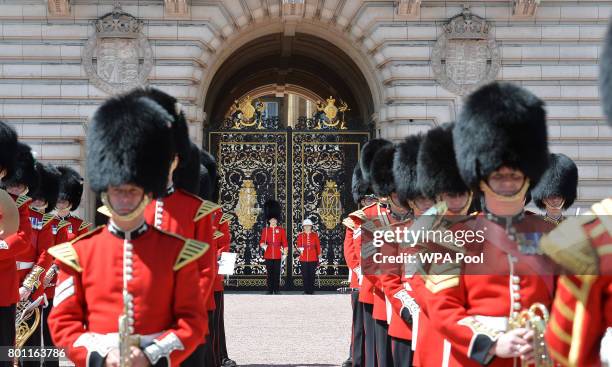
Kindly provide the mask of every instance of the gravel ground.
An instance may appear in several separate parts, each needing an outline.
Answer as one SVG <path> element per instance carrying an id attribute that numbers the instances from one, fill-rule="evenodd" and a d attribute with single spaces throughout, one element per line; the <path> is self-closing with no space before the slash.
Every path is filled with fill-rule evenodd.
<path id="1" fill-rule="evenodd" d="M 350 340 L 351 311 L 350 296 L 331 293 L 324 293 L 312 295 L 285 292 L 280 295 L 267 295 L 259 293 L 225 293 L 225 320 L 227 344 L 230 358 L 234 359 L 239 366 L 252 367 L 277 366 L 297 367 L 306 366 L 339 366 L 348 356 Z"/>

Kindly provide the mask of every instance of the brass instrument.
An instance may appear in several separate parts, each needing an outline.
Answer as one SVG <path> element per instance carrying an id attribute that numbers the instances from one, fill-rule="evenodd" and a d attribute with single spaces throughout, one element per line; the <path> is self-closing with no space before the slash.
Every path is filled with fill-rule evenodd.
<path id="1" fill-rule="evenodd" d="M 39 325 L 41 320 L 41 315 L 40 306 L 43 301 L 45 296 L 43 295 L 33 302 L 29 300 L 21 301 L 16 305 L 16 314 L 15 325 L 16 329 L 15 346 L 18 349 L 23 347 L 28 339 L 29 339 Z M 13 364 L 18 367 L 18 360 L 16 357 Z"/>
<path id="2" fill-rule="evenodd" d="M 545 305 L 538 303 L 533 303 L 528 310 L 524 310 L 518 314 L 518 316 L 512 319 L 510 323 L 511 328 L 524 328 L 534 331 L 532 342 L 534 357 L 533 365 L 537 367 L 554 367 L 554 363 L 550 357 L 547 350 L 544 335 L 549 317 L 549 313 Z M 530 364 L 526 361 L 522 361 L 521 366 L 526 367 Z"/>

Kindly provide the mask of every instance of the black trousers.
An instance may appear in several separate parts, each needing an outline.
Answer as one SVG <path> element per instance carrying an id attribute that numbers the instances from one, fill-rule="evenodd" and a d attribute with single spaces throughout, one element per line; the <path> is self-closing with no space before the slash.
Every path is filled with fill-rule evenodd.
<path id="1" fill-rule="evenodd" d="M 25 343 L 25 346 L 41 348 L 41 327 L 42 329 L 42 343 L 45 348 L 49 348 L 54 347 L 51 337 L 48 325 L 48 317 L 52 307 L 48 307 L 44 309 L 40 308 L 42 316 L 41 321 L 33 334 L 28 339 Z M 59 366 L 59 359 L 42 359 L 39 361 L 28 360 L 21 363 L 23 367 L 35 367 L 42 365 L 46 367 L 55 367 Z M 49 300 L 51 305 L 52 300 Z"/>
<path id="2" fill-rule="evenodd" d="M 373 305 L 366 303 L 361 303 L 363 306 L 363 318 L 364 332 L 365 354 L 364 358 L 365 362 L 365 367 L 377 367 L 376 348 L 375 325 L 375 321 L 372 316 L 373 310 Z M 382 367 L 387 367 L 385 366 L 379 366 Z"/>
<path id="3" fill-rule="evenodd" d="M 267 275 L 267 283 L 268 291 L 275 292 L 275 293 L 279 291 L 280 277 L 280 273 L 281 259 L 276 259 L 272 260 L 266 258 L 265 263 Z"/>
<path id="4" fill-rule="evenodd" d="M 392 351 L 393 357 L 394 367 L 401 367 L 412 366 L 412 357 L 413 359 L 411 341 L 397 338 L 391 336 Z"/>
<path id="5" fill-rule="evenodd" d="M 15 304 L 10 306 L 0 307 L 0 346 L 4 346 L 11 347 L 15 345 L 15 328 L 16 308 Z M 13 362 L 11 361 L 0 361 L 0 367 L 13 367 Z"/>
<path id="6" fill-rule="evenodd" d="M 308 262 L 302 262 L 300 263 L 305 293 L 310 294 L 314 294 L 314 286 L 316 271 L 318 263 L 317 261 L 312 261 Z"/>
<path id="7" fill-rule="evenodd" d="M 181 363 L 181 366 L 186 367 L 201 367 L 205 366 L 216 367 L 215 365 L 210 365 L 206 364 L 206 344 L 202 343 L 197 346 L 195 350 L 191 353 L 187 359 Z"/>
<path id="8" fill-rule="evenodd" d="M 216 308 L 213 315 L 214 332 L 213 335 L 213 354 L 215 358 L 216 366 L 220 366 L 223 360 L 229 357 L 228 355 L 225 336 L 224 321 L 224 291 L 216 291 L 214 293 Z"/>
<path id="9" fill-rule="evenodd" d="M 379 366 L 393 366 L 393 356 L 391 348 L 391 339 L 388 333 L 388 325 L 386 320 L 375 320 L 375 327 L 376 349 L 377 358 Z"/>
<path id="10" fill-rule="evenodd" d="M 363 304 L 358 301 L 359 295 L 358 293 L 351 293 L 351 302 L 353 314 L 352 317 L 352 326 L 350 350 L 350 357 L 352 360 L 352 367 L 363 367 L 365 364 L 365 346 L 364 331 Z"/>

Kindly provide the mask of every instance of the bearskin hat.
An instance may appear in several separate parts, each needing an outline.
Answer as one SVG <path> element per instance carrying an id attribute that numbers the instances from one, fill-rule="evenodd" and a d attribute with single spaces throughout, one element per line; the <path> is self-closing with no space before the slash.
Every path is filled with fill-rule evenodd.
<path id="1" fill-rule="evenodd" d="M 464 193 L 470 191 L 462 179 L 457 166 L 453 144 L 452 130 L 454 125 L 453 123 L 447 123 L 428 131 L 421 142 L 418 154 L 417 173 L 417 186 L 424 195 L 428 197 L 433 197 L 444 192 L 451 193 Z"/>
<path id="2" fill-rule="evenodd" d="M 509 83 L 495 82 L 480 88 L 469 96 L 453 129 L 453 143 L 460 174 L 469 188 L 478 189 L 480 181 L 485 179 L 493 172 L 503 166 L 518 169 L 529 179 L 532 187 L 536 184 L 548 166 L 549 153 L 547 139 L 546 115 L 543 102 L 529 91 Z"/>
<path id="3" fill-rule="evenodd" d="M 118 186 L 124 184 L 133 184 L 142 188 L 147 193 L 152 193 L 155 198 L 166 193 L 170 164 L 175 151 L 171 131 L 172 117 L 158 104 L 148 97 L 124 95 L 108 99 L 95 113 L 90 124 L 87 140 L 87 174 L 92 190 L 99 194 L 110 186 Z"/>
<path id="4" fill-rule="evenodd" d="M 371 186 L 374 192 L 377 197 L 387 197 L 397 190 L 396 189 L 393 172 L 393 162 L 396 149 L 394 144 L 382 146 L 376 153 L 370 165 L 370 170 Z"/>
<path id="5" fill-rule="evenodd" d="M 144 96 L 153 100 L 165 109 L 168 114 L 173 117 L 172 128 L 172 135 L 174 139 L 174 146 L 176 154 L 179 156 L 179 161 L 189 160 L 191 145 L 186 119 L 180 104 L 176 98 L 158 89 L 151 87 L 143 87 L 132 90 L 129 94 L 129 96 Z"/>
<path id="6" fill-rule="evenodd" d="M 361 154 L 359 162 L 364 180 L 369 183 L 371 179 L 370 174 L 370 170 L 372 161 L 377 151 L 382 147 L 388 145 L 392 145 L 392 142 L 388 140 L 378 138 L 380 139 L 373 139 L 367 142 L 362 148 Z"/>
<path id="7" fill-rule="evenodd" d="M 61 173 L 59 195 L 58 200 L 67 200 L 71 205 L 71 210 L 75 210 L 79 207 L 83 193 L 83 177 L 75 170 L 66 166 L 58 166 L 57 169 Z"/>
<path id="8" fill-rule="evenodd" d="M 612 21 L 608 27 L 605 39 L 605 43 L 603 49 L 603 51 L 599 65 L 600 65 L 600 88 L 602 108 L 608 118 L 608 124 L 612 127 Z"/>
<path id="9" fill-rule="evenodd" d="M 282 212 L 280 204 L 278 201 L 272 199 L 268 199 L 264 204 L 263 211 L 264 209 L 264 216 L 266 223 L 271 219 L 274 218 L 279 222 L 281 221 L 281 214 Z"/>
<path id="10" fill-rule="evenodd" d="M 6 169 L 6 174 L 10 175 L 13 168 L 15 164 L 17 152 L 17 134 L 13 127 L 8 124 L 4 122 L 0 121 L 0 142 L 2 149 L 0 156 L 0 169 Z"/>
<path id="11" fill-rule="evenodd" d="M 59 170 L 50 164 L 44 164 L 40 162 L 35 162 L 35 168 L 40 178 L 40 183 L 37 190 L 30 194 L 33 200 L 43 200 L 47 202 L 47 206 L 44 213 L 49 213 L 55 209 L 59 195 L 61 174 Z"/>
<path id="12" fill-rule="evenodd" d="M 195 144 L 191 143 L 189 153 L 185 158 L 181 160 L 177 168 L 173 174 L 173 181 L 176 188 L 182 189 L 195 195 L 199 195 L 200 179 L 200 150 Z"/>
<path id="13" fill-rule="evenodd" d="M 13 169 L 8 176 L 3 179 L 3 185 L 8 186 L 22 184 L 28 187 L 29 192 L 34 192 L 38 189 L 40 178 L 35 166 L 35 160 L 30 147 L 26 144 L 21 142 L 17 142 L 17 153 Z"/>
<path id="14" fill-rule="evenodd" d="M 423 136 L 421 135 L 413 135 L 407 137 L 397 145 L 393 161 L 393 176 L 395 181 L 396 191 L 399 200 L 402 205 L 406 205 L 409 200 L 412 200 L 422 195 L 417 185 L 417 162 L 419 149 Z"/>
<path id="15" fill-rule="evenodd" d="M 206 168 L 208 180 L 205 184 L 209 185 L 209 196 L 211 201 L 217 202 L 218 197 L 219 193 L 217 170 L 217 165 L 216 160 L 212 154 L 205 150 L 200 150 L 200 163 L 202 167 Z M 201 181 L 201 185 L 203 184 Z"/>
<path id="16" fill-rule="evenodd" d="M 362 199 L 366 196 L 372 193 L 369 184 L 364 180 L 361 169 L 358 163 L 354 168 L 352 176 L 352 185 L 351 187 L 353 199 L 356 204 Z"/>
<path id="17" fill-rule="evenodd" d="M 544 199 L 553 196 L 561 196 L 565 201 L 563 207 L 565 209 L 569 208 L 574 202 L 577 196 L 578 176 L 578 168 L 572 159 L 563 154 L 550 154 L 550 165 L 535 188 L 531 191 L 535 204 L 541 209 L 545 209 Z"/>

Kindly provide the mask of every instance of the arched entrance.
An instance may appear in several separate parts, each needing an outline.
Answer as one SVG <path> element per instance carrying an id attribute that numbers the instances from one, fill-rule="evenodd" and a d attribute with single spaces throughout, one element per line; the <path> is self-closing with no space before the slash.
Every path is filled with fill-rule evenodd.
<path id="1" fill-rule="evenodd" d="M 290 252 L 281 283 L 287 289 L 302 287 L 297 250 L 293 244 L 305 218 L 313 221 L 322 241 L 322 259 L 317 280 L 319 287 L 328 289 L 340 286 L 348 274 L 343 255 L 344 226 L 341 219 L 355 209 L 350 192 L 352 169 L 357 163 L 361 147 L 369 138 L 374 104 L 367 81 L 351 58 L 331 42 L 311 35 L 299 33 L 289 36 L 278 32 L 254 39 L 236 50 L 217 70 L 208 87 L 204 108 L 208 123 L 204 133 L 204 145 L 218 159 L 220 183 L 219 202 L 226 211 L 234 214 L 231 224 L 233 250 L 239 254 L 234 286 L 245 289 L 265 287 L 265 269 L 259 244 L 261 230 L 264 225 L 261 210 L 265 201 L 271 198 L 278 200 L 283 208 L 283 225 L 287 230 Z"/>

